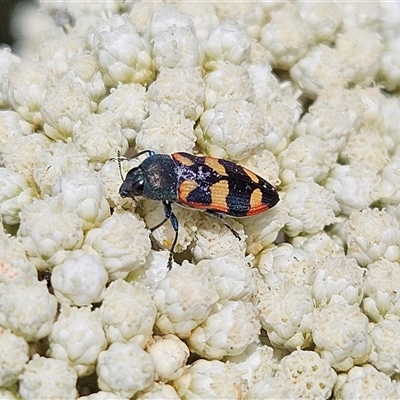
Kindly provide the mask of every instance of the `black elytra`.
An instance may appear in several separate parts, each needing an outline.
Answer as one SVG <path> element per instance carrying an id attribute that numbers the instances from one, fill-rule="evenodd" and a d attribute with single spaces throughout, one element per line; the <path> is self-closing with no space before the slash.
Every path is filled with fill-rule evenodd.
<path id="1" fill-rule="evenodd" d="M 121 197 L 143 197 L 151 200 L 162 201 L 164 208 L 165 218 L 157 225 L 150 229 L 153 231 L 169 220 L 175 232 L 175 237 L 171 247 L 167 267 L 171 270 L 174 251 L 178 236 L 179 225 L 178 220 L 172 210 L 171 204 L 175 202 L 184 206 L 204 211 L 220 219 L 240 241 L 240 235 L 222 219 L 224 215 L 236 217 L 242 217 L 255 215 L 270 209 L 279 202 L 279 196 L 274 186 L 253 172 L 231 161 L 210 157 L 195 156 L 187 153 L 181 152 L 170 154 L 157 154 L 149 149 L 136 154 L 132 159 L 148 153 L 147 158 L 138 166 L 131 169 L 127 174 L 119 190 Z"/>

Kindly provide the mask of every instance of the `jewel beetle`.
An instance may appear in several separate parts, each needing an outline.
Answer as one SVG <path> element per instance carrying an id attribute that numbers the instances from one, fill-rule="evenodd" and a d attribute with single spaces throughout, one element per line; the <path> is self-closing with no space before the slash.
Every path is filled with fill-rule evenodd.
<path id="1" fill-rule="evenodd" d="M 178 236 L 179 223 L 171 207 L 172 202 L 188 207 L 204 211 L 213 216 L 222 219 L 224 215 L 235 217 L 242 217 L 255 215 L 263 212 L 275 206 L 279 201 L 279 196 L 274 186 L 253 172 L 231 161 L 205 156 L 196 156 L 183 152 L 179 152 L 171 154 L 157 154 L 151 150 L 144 150 L 131 158 L 136 158 L 144 154 L 149 155 L 140 165 L 129 170 L 119 190 L 120 197 L 143 197 L 151 200 L 162 201 L 166 217 L 158 224 L 150 229 L 153 231 L 157 229 L 169 220 L 175 232 L 175 237 L 171 247 L 167 267 L 171 270 L 174 251 Z M 238 233 L 222 220 L 222 221 L 240 241 Z"/>

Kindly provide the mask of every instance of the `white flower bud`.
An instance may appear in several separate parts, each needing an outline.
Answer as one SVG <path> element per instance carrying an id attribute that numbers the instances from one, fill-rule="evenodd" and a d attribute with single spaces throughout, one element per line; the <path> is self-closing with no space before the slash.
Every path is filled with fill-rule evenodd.
<path id="1" fill-rule="evenodd" d="M 310 180 L 305 182 L 297 181 L 286 186 L 283 201 L 289 210 L 289 221 L 284 228 L 286 234 L 292 237 L 297 236 L 300 232 L 307 233 L 316 233 L 325 226 L 338 221 L 335 215 L 339 210 L 338 204 L 334 198 L 333 193 L 327 190 L 323 187 Z"/>
<path id="2" fill-rule="evenodd" d="M 104 267 L 101 257 L 95 254 L 88 254 L 81 250 L 75 250 L 68 255 L 65 260 L 56 266 L 52 272 L 51 280 L 55 295 L 60 303 L 63 303 L 81 306 L 101 301 L 103 298 L 103 294 L 108 278 L 107 272 Z"/>
<path id="3" fill-rule="evenodd" d="M 6 168 L 0 168 L 0 214 L 5 224 L 12 225 L 16 225 L 20 223 L 20 211 L 32 202 L 36 194 L 34 189 L 30 185 L 27 179 L 22 175 L 16 172 L 14 172 Z"/>
<path id="4" fill-rule="evenodd" d="M 115 280 L 119 278 L 125 279 L 129 272 L 140 268 L 145 262 L 151 247 L 149 236 L 143 221 L 131 213 L 119 213 L 115 212 L 110 217 L 103 221 L 102 225 L 98 228 L 90 230 L 86 236 L 84 244 L 85 248 L 88 247 L 88 251 L 94 251 L 102 256 L 102 260 L 111 280 Z"/>
<path id="5" fill-rule="evenodd" d="M 141 347 L 134 343 L 113 343 L 107 350 L 100 353 L 96 370 L 98 378 L 98 385 L 101 390 L 110 391 L 128 398 L 132 398 L 134 394 L 150 385 L 154 379 L 154 362 L 152 356 L 145 352 Z"/>
<path id="6" fill-rule="evenodd" d="M 25 247 L 28 256 L 30 260 L 36 267 L 40 271 L 49 269 L 63 261 L 69 252 L 80 247 L 83 241 L 83 233 L 78 215 L 58 197 L 47 197 L 40 200 L 36 200 L 31 204 L 25 207 L 21 213 L 21 222 L 19 227 L 18 234 Z"/>
<path id="7" fill-rule="evenodd" d="M 92 111 L 92 104 L 88 95 L 80 89 L 80 87 L 68 81 L 59 81 L 47 90 L 41 109 L 41 114 L 44 121 L 44 131 L 47 136 L 54 140 L 66 140 L 73 135 L 74 128 L 78 121 L 86 120 Z"/>
<path id="8" fill-rule="evenodd" d="M 0 386 L 4 388 L 12 385 L 16 383 L 20 374 L 22 373 L 29 358 L 29 346 L 25 339 L 12 333 L 12 332 L 0 326 L 0 346 L 2 350 L 0 353 Z M 0 395 L 2 399 L 4 398 Z"/>
<path id="9" fill-rule="evenodd" d="M 95 365 L 99 353 L 107 347 L 107 343 L 100 318 L 100 314 L 99 309 L 91 311 L 89 307 L 84 307 L 78 308 L 67 305 L 63 305 L 60 313 L 49 337 L 49 347 L 48 356 L 55 359 L 59 359 L 67 361 L 75 370 L 78 376 L 86 376 L 91 374 L 95 369 Z"/>
<path id="10" fill-rule="evenodd" d="M 212 307 L 219 298 L 212 280 L 212 274 L 208 271 L 204 271 L 201 267 L 193 266 L 185 261 L 181 267 L 172 269 L 166 277 L 155 286 L 155 300 L 158 311 L 158 317 L 156 322 L 156 326 L 162 334 L 174 333 L 181 338 L 186 338 L 190 336 L 192 330 L 204 321 L 212 311 Z"/>
<path id="11" fill-rule="evenodd" d="M 315 312 L 315 321 L 312 327 L 312 335 L 317 351 L 323 359 L 327 360 L 333 368 L 338 371 L 347 371 L 355 365 L 362 365 L 367 361 L 373 343 L 367 333 L 368 323 L 368 319 L 360 310 L 357 304 L 349 305 L 345 299 L 339 295 L 333 295 L 329 304 L 323 308 Z M 342 317 L 346 314 L 346 318 Z"/>
<path id="12" fill-rule="evenodd" d="M 110 284 L 104 293 L 104 298 L 100 309 L 101 317 L 108 343 L 120 342 L 124 343 L 128 342 L 137 344 L 144 348 L 150 342 L 156 317 L 156 309 L 152 295 L 146 287 L 139 283 L 130 284 L 120 279 L 118 279 Z"/>
<path id="13" fill-rule="evenodd" d="M 199 123 L 195 130 L 196 135 L 199 143 L 208 155 L 219 158 L 229 158 L 235 161 L 239 161 L 249 156 L 251 152 L 263 143 L 265 132 L 265 120 L 259 108 L 254 104 L 241 100 L 226 102 L 216 104 L 215 108 L 206 110 L 202 115 Z"/>
<path id="14" fill-rule="evenodd" d="M 49 398 L 58 399 L 73 400 L 77 398 L 78 394 L 76 388 L 77 376 L 72 367 L 70 367 L 66 361 L 42 357 L 35 353 L 27 365 L 20 377 L 19 386 L 19 393 L 24 400 L 31 400 Z"/>
<path id="15" fill-rule="evenodd" d="M 46 91 L 53 83 L 53 79 L 51 73 L 44 63 L 26 62 L 11 65 L 4 83 L 4 92 L 7 96 L 8 101 L 17 112 L 27 121 L 36 126 L 41 126 L 43 122 L 42 117 L 41 107 Z"/>
<path id="16" fill-rule="evenodd" d="M 210 359 L 221 359 L 225 356 L 232 356 L 240 354 L 244 351 L 251 342 L 255 341 L 258 336 L 260 329 L 260 324 L 257 318 L 252 304 L 248 302 L 238 301 L 228 301 L 221 306 L 216 312 L 212 314 L 199 326 L 194 330 L 188 340 L 189 347 L 192 351 L 205 358 Z"/>
<path id="17" fill-rule="evenodd" d="M 179 378 L 184 372 L 187 361 L 190 353 L 188 348 L 184 342 L 174 335 L 169 334 L 169 335 L 160 336 L 155 337 L 155 342 L 150 345 L 147 349 L 148 353 L 153 356 L 155 367 L 155 371 L 159 380 L 166 382 Z"/>
<path id="18" fill-rule="evenodd" d="M 57 311 L 57 302 L 54 296 L 49 293 L 47 287 L 46 282 L 37 282 L 27 284 L 22 282 L 18 284 L 9 285 L 0 283 L 0 325 L 7 328 L 11 329 L 13 333 L 23 337 L 28 341 L 36 341 L 48 335 L 51 331 L 55 315 Z"/>
<path id="19" fill-rule="evenodd" d="M 205 399 L 215 400 L 222 399 L 232 399 L 239 400 L 242 395 L 241 388 L 242 380 L 239 372 L 234 365 L 228 362 L 224 363 L 216 360 L 210 361 L 202 359 L 196 361 L 188 367 L 183 375 L 172 383 L 180 398 Z"/>

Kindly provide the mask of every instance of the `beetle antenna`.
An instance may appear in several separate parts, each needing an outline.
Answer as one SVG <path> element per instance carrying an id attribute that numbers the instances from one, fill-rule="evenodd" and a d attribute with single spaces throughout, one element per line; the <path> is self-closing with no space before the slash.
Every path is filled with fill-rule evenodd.
<path id="1" fill-rule="evenodd" d="M 121 154 L 119 150 L 118 150 L 117 154 L 117 158 L 119 169 L 121 180 L 124 181 L 123 174 L 122 176 L 121 161 Z"/>

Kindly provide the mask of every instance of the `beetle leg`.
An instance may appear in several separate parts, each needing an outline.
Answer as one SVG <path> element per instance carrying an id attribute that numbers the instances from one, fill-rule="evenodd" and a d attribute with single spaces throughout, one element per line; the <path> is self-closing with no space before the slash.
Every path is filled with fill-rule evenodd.
<path id="1" fill-rule="evenodd" d="M 169 219 L 173 228 L 175 232 L 175 237 L 171 247 L 168 261 L 167 266 L 169 271 L 172 267 L 173 256 L 176 243 L 177 243 L 179 226 L 178 220 L 174 213 L 172 212 L 171 203 L 172 202 L 167 201 L 163 201 L 164 210 L 165 214 L 165 217 L 162 222 L 151 228 L 150 229 L 151 233 L 152 232 L 160 227 Z"/>
<path id="2" fill-rule="evenodd" d="M 225 221 L 222 215 L 219 213 L 212 210 L 206 210 L 206 213 L 211 216 L 215 218 L 218 218 L 234 235 L 237 239 L 241 240 L 241 238 L 239 234 L 227 223 Z"/>

